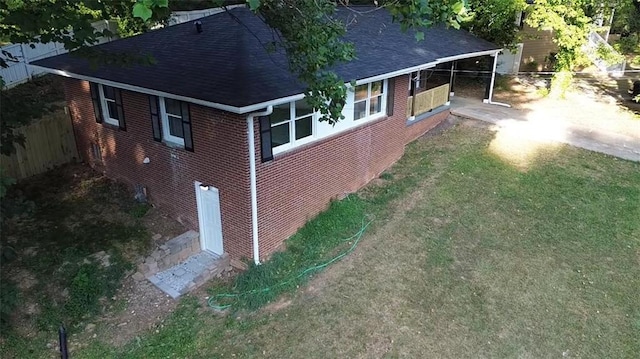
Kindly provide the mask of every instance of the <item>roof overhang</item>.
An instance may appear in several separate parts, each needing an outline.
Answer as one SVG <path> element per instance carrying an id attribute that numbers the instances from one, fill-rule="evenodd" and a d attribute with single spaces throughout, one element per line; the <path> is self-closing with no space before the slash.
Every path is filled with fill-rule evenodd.
<path id="1" fill-rule="evenodd" d="M 132 91 L 184 101 L 237 114 L 244 114 L 261 110 L 270 105 L 275 105 L 298 100 L 304 98 L 304 94 L 298 94 L 271 100 L 255 104 L 239 107 L 207 101 L 195 98 L 173 94 L 166 92 L 133 85 L 74 73 L 62 70 L 49 68 L 36 65 L 28 65 L 41 71 L 66 77 L 89 81 Z M 464 54 L 442 58 L 435 61 L 403 69 L 366 78 L 356 80 L 356 84 L 360 84 L 390 78 L 407 74 L 424 69 L 432 68 L 441 63 L 488 55 L 496 56 L 503 49 L 493 49 L 484 51 Z"/>

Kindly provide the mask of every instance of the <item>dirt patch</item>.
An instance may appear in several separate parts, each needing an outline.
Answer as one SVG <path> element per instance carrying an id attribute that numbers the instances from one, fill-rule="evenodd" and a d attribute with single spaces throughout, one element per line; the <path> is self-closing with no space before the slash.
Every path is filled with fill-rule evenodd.
<path id="1" fill-rule="evenodd" d="M 11 261 L 2 261 L 2 280 L 11 282 L 21 300 L 11 314 L 11 328 L 19 337 L 30 338 L 30 348 L 17 348 L 25 344 L 8 345 L 17 349 L 6 356 L 23 357 L 21 350 L 32 353 L 50 349 L 53 356 L 57 345 L 50 334 L 57 330 L 58 323 L 64 322 L 70 334 L 68 347 L 75 349 L 85 346 L 95 337 L 117 348 L 156 326 L 162 326 L 164 318 L 174 310 L 177 303 L 146 280 L 136 282 L 132 277 L 136 263 L 147 255 L 149 250 L 186 231 L 184 227 L 157 208 L 135 201 L 129 188 L 109 179 L 83 164 L 70 164 L 22 181 L 12 188 L 2 204 L 2 247 L 12 255 Z M 43 341 L 49 342 L 45 349 L 42 345 Z"/>
<path id="2" fill-rule="evenodd" d="M 187 231 L 185 230 L 187 229 L 178 222 L 170 217 L 169 215 L 160 208 L 155 207 L 151 207 L 142 219 L 142 223 L 151 232 L 153 243 L 158 246 L 163 244 L 167 241 Z"/>
<path id="3" fill-rule="evenodd" d="M 285 298 L 281 298 L 281 299 L 275 302 L 265 306 L 262 310 L 267 313 L 274 313 L 288 307 L 292 304 L 292 300 Z"/>
<path id="4" fill-rule="evenodd" d="M 165 319 L 176 307 L 178 302 L 160 290 L 147 280 L 137 282 L 130 277 L 124 280 L 123 286 L 115 296 L 115 306 L 120 305 L 125 306 L 120 311 L 105 315 L 95 320 L 101 340 L 115 347 L 120 347 L 139 335 L 147 331 L 162 327 Z M 84 332 L 84 336 L 93 336 L 89 326 Z M 109 310 L 117 309 L 112 306 Z"/>

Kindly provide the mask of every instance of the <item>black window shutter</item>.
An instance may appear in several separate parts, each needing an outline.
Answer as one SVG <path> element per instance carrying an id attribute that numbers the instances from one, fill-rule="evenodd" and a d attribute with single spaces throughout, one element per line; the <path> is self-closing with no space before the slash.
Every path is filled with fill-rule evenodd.
<path id="1" fill-rule="evenodd" d="M 117 110 L 118 122 L 120 130 L 126 131 L 126 126 L 124 112 L 123 108 L 122 95 L 121 90 L 117 88 L 114 88 L 114 90 L 116 105 Z"/>
<path id="2" fill-rule="evenodd" d="M 96 122 L 98 123 L 102 123 L 103 121 L 103 117 L 101 103 L 99 95 L 99 91 L 98 86 L 100 86 L 99 84 L 91 82 L 90 85 L 90 91 L 93 104 L 94 113 L 96 118 Z"/>
<path id="3" fill-rule="evenodd" d="M 181 108 L 182 120 L 184 139 L 185 149 L 192 152 L 194 151 L 193 144 L 192 130 L 192 126 L 190 118 L 190 112 L 189 103 L 185 102 L 181 102 Z"/>
<path id="4" fill-rule="evenodd" d="M 396 79 L 392 78 L 388 80 L 388 84 L 387 105 L 387 113 L 388 117 L 393 115 L 394 107 L 395 83 L 395 80 Z"/>
<path id="5" fill-rule="evenodd" d="M 160 115 L 159 110 L 159 100 L 157 96 L 153 96 L 149 95 L 149 102 L 151 118 L 153 135 L 154 140 L 160 142 L 162 141 L 162 132 Z"/>
<path id="6" fill-rule="evenodd" d="M 261 152 L 262 163 L 263 162 L 271 161 L 273 158 L 271 136 L 271 127 L 270 120 L 268 116 L 264 116 L 259 119 L 260 130 Z"/>

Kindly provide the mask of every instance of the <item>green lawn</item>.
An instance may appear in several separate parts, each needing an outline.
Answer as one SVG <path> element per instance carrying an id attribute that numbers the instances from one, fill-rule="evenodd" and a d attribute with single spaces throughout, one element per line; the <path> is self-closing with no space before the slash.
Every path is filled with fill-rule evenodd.
<path id="1" fill-rule="evenodd" d="M 373 220 L 355 251 L 296 288 L 294 283 L 275 290 L 285 294 L 264 293 L 235 302 L 235 311 L 223 318 L 200 305 L 202 298 L 185 298 L 180 307 L 157 331 L 144 336 L 119 349 L 96 341 L 73 358 L 179 358 L 252 357 L 297 358 L 353 357 L 369 358 L 426 357 L 546 358 L 550 357 L 611 358 L 635 358 L 640 350 L 640 164 L 564 146 L 537 146 L 537 155 L 515 166 L 492 151 L 495 132 L 465 122 L 437 136 L 421 139 L 407 147 L 407 154 L 374 185 L 336 204 L 291 239 L 288 252 L 239 278 L 236 287 L 213 289 L 242 291 L 254 289 L 274 284 L 349 247 L 338 240 L 356 233 L 364 221 Z M 253 310 L 269 299 L 273 303 Z"/>

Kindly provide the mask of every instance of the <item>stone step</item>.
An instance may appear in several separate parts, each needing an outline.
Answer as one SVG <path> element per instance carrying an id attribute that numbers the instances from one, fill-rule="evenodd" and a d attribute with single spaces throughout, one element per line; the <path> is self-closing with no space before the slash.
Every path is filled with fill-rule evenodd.
<path id="1" fill-rule="evenodd" d="M 147 277 L 148 280 L 170 296 L 175 299 L 184 294 L 200 286 L 213 278 L 221 276 L 226 271 L 231 270 L 229 257 L 226 253 L 220 256 L 206 252 L 201 252 L 190 256 L 184 261 L 170 268 Z"/>
<path id="2" fill-rule="evenodd" d="M 140 278 L 148 277 L 161 271 L 163 271 L 186 260 L 190 256 L 200 252 L 200 248 L 199 233 L 195 231 L 190 230 L 170 240 L 156 249 L 139 264 L 137 269 L 140 275 L 136 276 Z"/>

